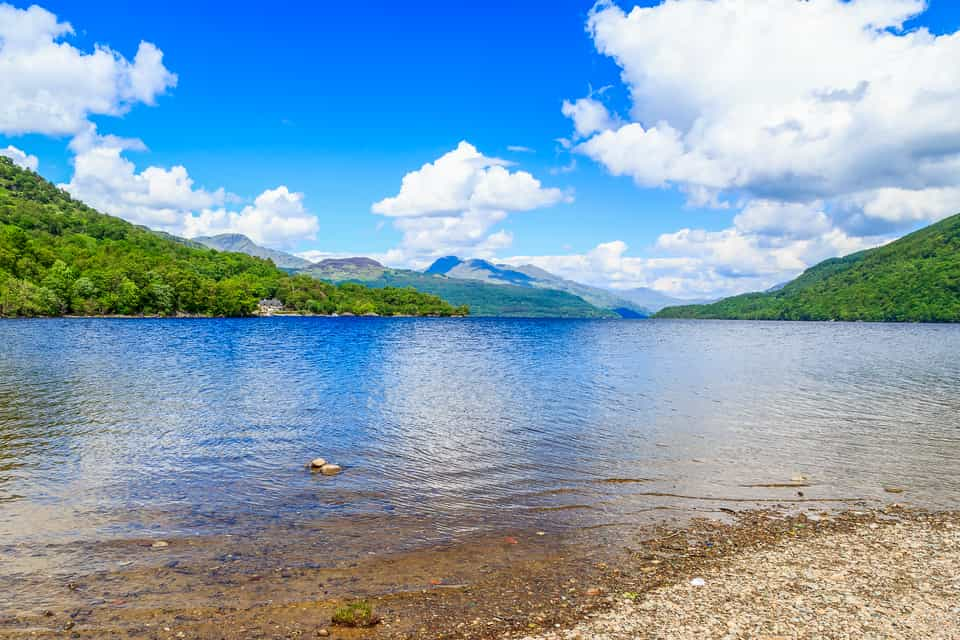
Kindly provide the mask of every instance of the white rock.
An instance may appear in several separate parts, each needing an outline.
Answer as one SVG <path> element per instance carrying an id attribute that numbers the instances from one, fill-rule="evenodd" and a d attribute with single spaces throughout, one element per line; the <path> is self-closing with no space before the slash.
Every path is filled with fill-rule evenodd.
<path id="1" fill-rule="evenodd" d="M 310 463 L 310 467 L 318 469 L 322 467 L 328 463 L 324 458 L 314 458 Z"/>
<path id="2" fill-rule="evenodd" d="M 696 577 L 690 580 L 690 585 L 696 587 L 701 587 L 706 585 L 706 581 L 702 578 Z"/>

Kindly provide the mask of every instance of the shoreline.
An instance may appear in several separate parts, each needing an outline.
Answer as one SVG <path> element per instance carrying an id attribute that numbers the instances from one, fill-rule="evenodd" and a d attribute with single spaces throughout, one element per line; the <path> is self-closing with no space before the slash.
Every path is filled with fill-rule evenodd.
<path id="1" fill-rule="evenodd" d="M 176 560 L 149 567 L 88 576 L 66 586 L 60 608 L 0 616 L 0 637 L 61 637 L 65 630 L 80 638 L 133 637 L 177 638 L 315 637 L 322 629 L 335 638 L 445 638 L 449 640 L 486 640 L 527 636 L 531 640 L 561 640 L 595 637 L 586 625 L 612 624 L 664 589 L 689 589 L 689 579 L 700 575 L 715 576 L 758 554 L 820 544 L 832 537 L 884 531 L 891 526 L 960 526 L 960 513 L 921 511 L 893 505 L 869 510 L 852 508 L 837 512 L 777 509 L 739 511 L 723 510 L 720 518 L 694 518 L 681 524 L 632 525 L 615 529 L 581 531 L 567 536 L 522 532 L 485 538 L 468 545 L 437 546 L 416 552 L 371 556 L 342 566 L 276 567 L 271 571 L 229 573 L 229 560 L 217 566 L 180 566 Z M 384 621 L 370 630 L 343 629 L 329 624 L 334 608 L 359 597 L 370 601 Z M 159 563 L 168 549 L 145 550 Z"/>
<path id="2" fill-rule="evenodd" d="M 170 316 L 158 315 L 129 315 L 117 314 L 95 315 L 77 315 L 73 314 L 54 316 L 0 316 L 0 320 L 21 320 L 66 319 L 76 320 L 103 319 L 156 320 L 190 320 L 194 319 L 211 320 L 241 319 L 284 318 L 296 318 L 309 317 L 334 319 L 339 318 L 383 318 L 390 319 L 394 318 L 439 319 L 464 319 L 472 316 L 456 315 L 445 316 L 435 315 L 406 315 L 352 314 L 278 313 L 274 314 L 255 314 L 244 316 L 217 316 L 182 314 Z"/>
<path id="3" fill-rule="evenodd" d="M 906 640 L 953 640 L 960 637 L 960 584 L 956 572 L 960 564 L 960 512 L 914 512 L 893 509 L 829 530 L 783 539 L 701 565 L 646 592 L 623 594 L 609 609 L 586 618 L 573 627 L 526 635 L 522 640 L 628 640 L 666 637 L 687 640 L 704 638 L 790 640 L 830 638 L 898 638 Z"/>

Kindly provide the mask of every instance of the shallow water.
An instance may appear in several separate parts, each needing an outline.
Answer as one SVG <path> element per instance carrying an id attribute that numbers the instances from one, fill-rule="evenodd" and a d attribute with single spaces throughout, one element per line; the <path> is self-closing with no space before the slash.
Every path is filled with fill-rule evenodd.
<path id="1" fill-rule="evenodd" d="M 831 499 L 900 500 L 927 507 L 960 508 L 960 326 L 659 321 L 571 321 L 472 319 L 279 318 L 243 320 L 49 320 L 0 322 L 0 579 L 95 564 L 104 550 L 138 539 L 234 536 L 282 541 L 296 532 L 345 555 L 453 541 L 504 530 L 553 529 L 631 522 L 674 510 L 709 509 L 713 503 Z M 346 472 L 332 479 L 307 472 L 302 465 L 318 455 L 342 464 Z M 803 489 L 747 486 L 786 482 L 801 472 L 812 485 Z M 888 485 L 907 489 L 896 497 L 883 491 Z"/>

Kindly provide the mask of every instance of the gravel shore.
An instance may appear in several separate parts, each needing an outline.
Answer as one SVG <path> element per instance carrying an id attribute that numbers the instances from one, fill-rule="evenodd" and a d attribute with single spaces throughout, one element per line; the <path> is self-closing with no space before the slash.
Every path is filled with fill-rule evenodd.
<path id="1" fill-rule="evenodd" d="M 744 639 L 770 640 L 875 638 L 932 639 L 960 639 L 960 522 L 954 515 L 934 514 L 879 519 L 851 528 L 798 539 L 787 538 L 765 548 L 741 551 L 726 562 L 718 563 L 641 594 L 618 594 L 614 608 L 597 614 L 572 628 L 526 636 L 525 640 Z"/>

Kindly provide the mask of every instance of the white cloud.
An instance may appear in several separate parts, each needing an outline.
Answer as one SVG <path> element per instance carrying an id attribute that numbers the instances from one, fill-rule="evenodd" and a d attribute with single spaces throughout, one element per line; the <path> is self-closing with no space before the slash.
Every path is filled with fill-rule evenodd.
<path id="1" fill-rule="evenodd" d="M 35 5 L 23 11 L 4 3 L 0 7 L 0 96 L 0 133 L 11 135 L 34 133 L 49 135 L 75 135 L 87 129 L 91 115 L 123 115 L 136 103 L 154 104 L 156 97 L 177 84 L 177 76 L 163 66 L 161 51 L 151 43 L 141 42 L 132 62 L 103 44 L 88 52 L 81 51 L 63 40 L 73 33 L 73 27 L 48 11 Z"/>
<path id="2" fill-rule="evenodd" d="M 540 182 L 526 171 L 511 172 L 506 168 L 510 163 L 500 159 L 485 156 L 467 141 L 461 141 L 454 150 L 404 176 L 398 196 L 386 198 L 372 205 L 373 212 L 390 217 L 419 217 L 431 215 L 444 215 L 472 209 L 500 209 L 508 211 L 522 211 L 555 204 L 564 198 L 564 194 L 557 188 L 543 188 Z"/>
<path id="3" fill-rule="evenodd" d="M 91 129 L 74 139 L 70 148 L 75 152 L 74 173 L 69 183 L 61 185 L 75 197 L 97 209 L 133 222 L 187 237 L 225 233 L 243 233 L 256 242 L 270 246 L 287 247 L 303 239 L 315 238 L 319 222 L 303 206 L 303 194 L 291 192 L 284 186 L 261 193 L 253 203 L 238 211 L 227 210 L 224 206 L 238 199 L 221 188 L 211 191 L 196 186 L 185 167 L 179 165 L 169 168 L 151 166 L 139 172 L 133 162 L 122 155 L 126 150 L 145 151 L 142 141 L 98 135 Z"/>
<path id="4" fill-rule="evenodd" d="M 404 234 L 398 253 L 391 255 L 393 262 L 399 261 L 414 268 L 425 267 L 436 258 L 448 255 L 466 256 L 472 258 L 492 258 L 496 251 L 512 245 L 513 235 L 503 229 L 492 233 L 492 227 L 506 219 L 508 213 L 501 211 L 474 210 L 465 212 L 458 216 L 435 216 L 419 218 L 403 218 L 395 221 L 395 227 Z"/>
<path id="5" fill-rule="evenodd" d="M 548 256 L 514 256 L 500 261 L 513 265 L 532 264 L 563 277 L 588 284 L 615 289 L 646 287 L 680 298 L 699 298 L 733 295 L 749 291 L 763 290 L 774 284 L 792 279 L 810 265 L 832 256 L 851 253 L 884 242 L 887 238 L 864 239 L 850 236 L 836 229 L 820 236 L 803 239 L 766 236 L 731 228 L 719 231 L 684 229 L 660 236 L 653 248 L 653 257 L 627 256 L 628 245 L 620 240 L 600 244 L 586 253 Z"/>
<path id="6" fill-rule="evenodd" d="M 30 155 L 18 148 L 12 145 L 8 145 L 5 149 L 0 148 L 0 156 L 4 156 L 10 158 L 16 165 L 33 171 L 37 171 L 39 164 L 38 158 L 34 155 Z"/>
<path id="7" fill-rule="evenodd" d="M 576 134 L 581 137 L 585 137 L 597 132 L 608 130 L 616 126 L 617 121 L 602 103 L 590 97 L 577 99 L 573 102 L 564 99 L 561 109 L 563 115 L 573 120 Z"/>
<path id="8" fill-rule="evenodd" d="M 816 203 L 809 205 L 756 200 L 747 204 L 735 218 L 732 227 L 715 231 L 686 228 L 659 236 L 647 257 L 628 256 L 628 244 L 619 240 L 600 244 L 588 253 L 553 256 L 519 256 L 503 260 L 511 264 L 530 263 L 573 280 L 616 289 L 648 287 L 682 298 L 698 298 L 722 296 L 767 289 L 772 285 L 792 279 L 811 265 L 833 256 L 845 255 L 890 241 L 890 236 L 854 236 L 837 227 Z"/>
<path id="9" fill-rule="evenodd" d="M 763 200 L 753 200 L 748 203 L 734 219 L 734 226 L 740 233 L 753 233 L 761 236 L 788 237 L 799 239 L 806 239 L 829 233 L 833 226 L 831 219 L 823 212 L 821 204 L 817 202 L 809 204 L 791 203 Z"/>
<path id="10" fill-rule="evenodd" d="M 420 267 L 437 256 L 456 254 L 472 257 L 491 257 L 495 251 L 510 245 L 513 237 L 505 230 L 492 231 L 493 226 L 505 220 L 509 212 L 531 210 L 570 200 L 571 196 L 556 188 L 546 188 L 527 171 L 510 171 L 508 162 L 482 155 L 473 145 L 463 141 L 453 150 L 405 175 L 398 194 L 375 203 L 372 212 L 394 218 L 394 227 L 403 233 L 401 245 L 387 255 L 389 263 Z"/>
<path id="11" fill-rule="evenodd" d="M 933 35 L 924 28 L 903 31 L 904 22 L 926 10 L 922 0 L 806 0 L 676 0 L 625 11 L 610 1 L 601 0 L 590 13 L 587 28 L 599 52 L 615 60 L 630 97 L 629 117 L 622 121 L 590 98 L 564 103 L 561 111 L 571 119 L 576 141 L 568 145 L 616 175 L 630 176 L 641 188 L 680 188 L 692 206 L 740 209 L 729 228 L 716 231 L 685 229 L 659 237 L 654 252 L 690 261 L 660 276 L 656 286 L 677 293 L 733 293 L 762 288 L 793 276 L 819 260 L 876 245 L 914 227 L 960 210 L 960 79 L 960 34 Z"/>
<path id="12" fill-rule="evenodd" d="M 303 204 L 303 194 L 289 191 L 285 185 L 265 191 L 256 198 L 253 205 L 248 205 L 238 212 L 228 211 L 224 209 L 204 210 L 196 215 L 189 215 L 184 218 L 184 234 L 188 237 L 229 233 L 239 233 L 245 235 L 257 243 L 273 247 L 289 247 L 301 240 L 315 239 L 319 226 L 317 218 L 306 210 Z"/>
<path id="13" fill-rule="evenodd" d="M 901 23 L 924 10 L 921 0 L 879 0 L 864 2 L 774 0 L 762 3 L 739 0 L 677 0 L 649 8 L 633 8 L 628 14 L 613 4 L 601 3 L 591 13 L 588 25 L 598 50 L 618 62 L 632 99 L 632 123 L 601 132 L 577 148 L 615 173 L 629 175 L 645 186 L 672 184 L 716 190 L 735 190 L 766 199 L 806 201 L 844 196 L 870 188 L 926 189 L 953 186 L 960 170 L 960 67 L 960 35 L 934 36 L 924 29 L 900 32 Z"/>
<path id="14" fill-rule="evenodd" d="M 374 257 L 362 252 L 333 252 L 318 250 L 306 250 L 294 254 L 296 256 L 314 263 L 328 259 L 332 259 L 356 257 Z"/>
<path id="15" fill-rule="evenodd" d="M 70 147 L 76 154 L 73 161 L 74 172 L 70 182 L 61 186 L 78 199 L 101 211 L 124 218 L 132 222 L 176 233 L 183 232 L 183 219 L 193 211 L 225 204 L 227 195 L 222 188 L 212 192 L 196 188 L 185 167 L 177 166 L 167 169 L 152 166 L 138 173 L 133 162 L 123 156 L 124 151 L 146 151 L 145 145 L 138 140 L 96 135 L 94 131 L 89 130 L 73 140 Z"/>
<path id="16" fill-rule="evenodd" d="M 572 173 L 577 170 L 577 165 L 576 158 L 570 158 L 569 162 L 563 165 L 551 167 L 548 171 L 551 175 L 562 175 Z"/>
<path id="17" fill-rule="evenodd" d="M 535 153 L 535 149 L 526 146 L 518 145 L 508 145 L 507 148 L 508 151 L 520 153 Z"/>
<path id="18" fill-rule="evenodd" d="M 960 186 L 919 189 L 907 189 L 891 187 L 862 192 L 850 196 L 843 201 L 847 207 L 862 212 L 866 217 L 895 223 L 905 221 L 935 221 L 956 213 L 960 213 Z"/>
<path id="19" fill-rule="evenodd" d="M 696 294 L 697 291 L 678 290 L 674 287 L 664 285 L 664 278 L 680 273 L 695 274 L 699 266 L 698 260 L 681 257 L 636 257 L 627 255 L 628 245 L 620 239 L 600 244 L 586 253 L 579 254 L 528 256 L 517 256 L 501 259 L 500 262 L 517 266 L 531 264 L 559 276 L 579 282 L 612 289 L 655 288 L 667 293 L 686 295 Z"/>
<path id="20" fill-rule="evenodd" d="M 855 235 L 838 226 L 817 201 L 806 204 L 752 199 L 734 218 L 732 227 L 716 231 L 686 228 L 659 236 L 654 248 L 662 255 L 687 258 L 694 269 L 666 275 L 655 286 L 671 293 L 697 296 L 730 295 L 766 289 L 775 284 L 793 279 L 807 268 L 828 258 L 852 253 L 888 242 L 892 237 L 884 234 Z"/>

